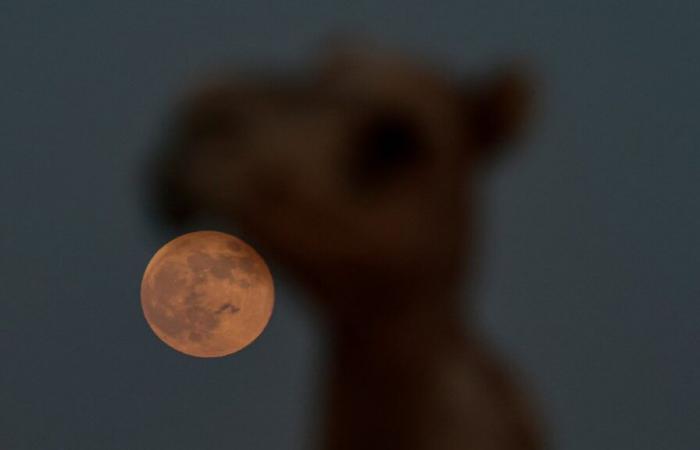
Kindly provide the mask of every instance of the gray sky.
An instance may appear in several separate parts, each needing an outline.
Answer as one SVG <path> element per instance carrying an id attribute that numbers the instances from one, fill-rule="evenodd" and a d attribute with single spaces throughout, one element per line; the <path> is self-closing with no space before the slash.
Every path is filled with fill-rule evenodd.
<path id="1" fill-rule="evenodd" d="M 282 279 L 272 324 L 256 344 L 235 357 L 203 362 L 177 354 L 156 340 L 142 318 L 138 297 L 140 277 L 150 255 L 168 238 L 152 227 L 142 205 L 138 176 L 169 106 L 183 88 L 217 67 L 299 64 L 312 55 L 320 39 L 337 29 L 412 53 L 429 55 L 453 70 L 468 73 L 513 54 L 525 55 L 541 76 L 540 113 L 527 143 L 490 179 L 487 244 L 478 301 L 486 331 L 529 377 L 544 409 L 556 448 L 565 450 L 616 449 L 684 450 L 700 443 L 699 266 L 700 86 L 700 7 L 697 2 L 582 2 L 578 1 L 390 2 L 175 1 L 163 2 L 30 2 L 7 0 L 0 5 L 0 255 L 0 447 L 10 449 L 258 449 L 301 449 L 314 425 L 317 380 L 323 378 L 319 338 L 300 301 L 301 294 Z"/>

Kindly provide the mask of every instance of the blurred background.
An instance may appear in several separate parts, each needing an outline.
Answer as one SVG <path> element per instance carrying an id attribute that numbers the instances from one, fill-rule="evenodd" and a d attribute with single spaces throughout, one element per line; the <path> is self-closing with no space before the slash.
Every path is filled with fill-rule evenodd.
<path id="1" fill-rule="evenodd" d="M 565 450 L 616 449 L 689 449 L 700 443 L 700 317 L 698 267 L 700 262 L 699 119 L 700 113 L 700 7 L 695 1 L 586 3 L 569 1 L 393 2 L 172 1 L 168 2 L 28 2 L 7 0 L 0 4 L 0 407 L 0 449 L 222 449 L 305 449 L 318 419 L 319 381 L 323 376 L 321 337 L 300 299 L 304 294 L 283 276 L 277 278 L 277 308 L 267 331 L 252 347 L 230 358 L 202 360 L 181 356 L 158 341 L 143 320 L 139 297 L 140 276 L 153 252 L 171 237 L 154 226 L 143 203 L 141 175 L 169 110 L 184 88 L 219 69 L 301 66 L 314 55 L 323 39 L 337 31 L 419 56 L 466 75 L 519 55 L 535 68 L 542 86 L 538 114 L 527 139 L 489 179 L 486 252 L 476 301 L 485 331 L 529 380 L 542 409 L 554 448 Z"/>

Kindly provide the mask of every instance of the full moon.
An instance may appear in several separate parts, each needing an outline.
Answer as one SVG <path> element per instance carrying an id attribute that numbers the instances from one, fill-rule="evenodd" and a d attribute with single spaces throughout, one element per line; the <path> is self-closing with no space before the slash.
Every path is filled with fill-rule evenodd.
<path id="1" fill-rule="evenodd" d="M 141 285 L 141 304 L 146 320 L 155 334 L 170 347 L 185 354 L 198 357 L 218 357 L 235 353 L 252 343 L 262 332 L 270 319 L 274 302 L 274 290 L 272 277 L 264 261 L 253 248 L 234 236 L 214 231 L 201 231 L 183 235 L 167 243 L 155 253 L 146 268 Z"/>

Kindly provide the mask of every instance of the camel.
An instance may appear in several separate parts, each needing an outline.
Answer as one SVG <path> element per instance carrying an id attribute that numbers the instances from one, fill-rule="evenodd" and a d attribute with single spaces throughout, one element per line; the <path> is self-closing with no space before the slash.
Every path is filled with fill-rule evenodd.
<path id="1" fill-rule="evenodd" d="M 178 106 L 153 174 L 161 213 L 177 224 L 198 216 L 213 217 L 240 230 L 241 237 L 254 241 L 263 254 L 282 264 L 307 290 L 314 309 L 327 324 L 329 353 L 325 419 L 318 443 L 323 450 L 532 450 L 544 448 L 539 422 L 518 376 L 483 339 L 471 315 L 464 313 L 463 283 L 472 283 L 478 268 L 481 180 L 523 130 L 529 114 L 532 88 L 520 70 L 504 67 L 468 81 L 452 79 L 433 67 L 393 53 L 347 49 L 329 54 L 302 74 L 224 76 L 196 88 Z"/>

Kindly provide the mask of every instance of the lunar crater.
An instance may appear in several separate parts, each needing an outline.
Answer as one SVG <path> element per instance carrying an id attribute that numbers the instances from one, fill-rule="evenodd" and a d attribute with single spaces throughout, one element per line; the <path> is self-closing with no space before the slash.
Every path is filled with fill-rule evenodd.
<path id="1" fill-rule="evenodd" d="M 216 310 L 216 314 L 220 314 L 224 312 L 228 312 L 232 314 L 234 314 L 240 311 L 240 308 L 236 307 L 236 306 L 230 303 L 228 303 L 223 305 L 218 309 Z"/>

